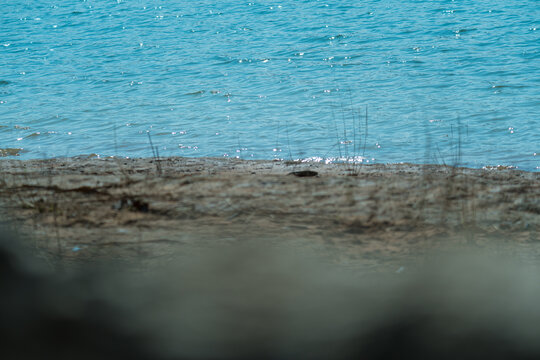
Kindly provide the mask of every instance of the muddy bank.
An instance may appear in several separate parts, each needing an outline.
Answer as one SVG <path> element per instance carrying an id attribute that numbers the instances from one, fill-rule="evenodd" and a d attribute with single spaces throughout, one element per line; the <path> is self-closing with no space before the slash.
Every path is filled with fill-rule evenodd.
<path id="1" fill-rule="evenodd" d="M 3 218 L 12 221 L 19 230 L 33 234 L 37 247 L 65 257 L 82 258 L 108 257 L 162 259 L 177 251 L 187 254 L 194 249 L 220 243 L 261 239 L 293 248 L 309 248 L 326 254 L 344 264 L 394 268 L 411 261 L 417 261 L 430 251 L 460 244 L 536 258 L 540 226 L 540 174 L 504 169 L 465 169 L 442 166 L 425 166 L 408 164 L 386 165 L 352 165 L 204 158 L 127 159 L 77 158 L 22 161 L 0 160 L 0 200 L 3 204 Z"/>

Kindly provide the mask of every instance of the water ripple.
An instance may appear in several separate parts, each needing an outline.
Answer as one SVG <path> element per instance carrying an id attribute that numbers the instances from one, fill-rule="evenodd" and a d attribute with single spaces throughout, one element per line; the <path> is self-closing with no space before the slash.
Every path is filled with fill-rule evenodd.
<path id="1" fill-rule="evenodd" d="M 336 0 L 322 2 L 286 0 L 274 5 L 266 2 L 240 3 L 232 0 L 170 3 L 67 0 L 57 4 L 7 1 L 1 5 L 0 20 L 3 26 L 0 36 L 0 141 L 4 149 L 25 149 L 16 153 L 22 158 L 74 155 L 89 153 L 111 155 L 111 148 L 126 156 L 151 156 L 146 131 L 153 133 L 161 155 L 206 156 L 238 156 L 248 158 L 270 158 L 281 157 L 331 159 L 356 158 L 359 147 L 366 149 L 365 159 L 377 162 L 399 162 L 450 161 L 458 143 L 462 145 L 462 164 L 479 167 L 502 164 L 538 172 L 540 121 L 540 65 L 538 8 L 534 2 L 522 0 L 464 2 L 375 0 L 347 3 Z M 428 143 L 437 155 L 426 158 Z M 366 107 L 368 111 L 368 132 L 365 123 Z"/>

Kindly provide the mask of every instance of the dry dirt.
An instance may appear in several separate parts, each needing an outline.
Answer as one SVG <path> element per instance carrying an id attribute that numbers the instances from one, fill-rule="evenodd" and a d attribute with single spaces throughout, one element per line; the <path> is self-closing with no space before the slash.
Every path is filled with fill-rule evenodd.
<path id="1" fill-rule="evenodd" d="M 76 157 L 77 158 L 20 161 L 0 160 L 0 200 L 3 204 L 3 218 L 21 233 L 31 234 L 37 248 L 69 260 L 122 259 L 155 262 L 165 261 L 172 254 L 189 256 L 193 251 L 219 244 L 261 240 L 287 248 L 314 251 L 346 266 L 395 271 L 424 260 L 435 250 L 444 250 L 460 246 L 467 246 L 535 261 L 540 253 L 540 174 L 507 169 L 470 169 L 433 165 L 426 166 L 409 164 L 379 165 L 330 164 L 207 158 L 128 159 Z"/>

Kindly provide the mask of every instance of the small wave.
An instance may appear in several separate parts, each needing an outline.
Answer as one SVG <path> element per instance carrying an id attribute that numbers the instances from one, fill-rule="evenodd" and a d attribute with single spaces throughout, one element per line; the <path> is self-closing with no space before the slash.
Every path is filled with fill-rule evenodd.
<path id="1" fill-rule="evenodd" d="M 197 91 L 186 93 L 183 95 L 192 96 L 203 95 L 206 91 L 204 90 L 201 90 Z"/>
<path id="2" fill-rule="evenodd" d="M 34 133 L 33 133 L 29 135 L 28 135 L 24 138 L 30 138 L 37 137 L 41 135 L 41 132 L 36 132 Z"/>
<path id="3" fill-rule="evenodd" d="M 456 35 L 461 35 L 466 33 L 473 32 L 477 30 L 477 28 L 472 28 L 466 29 L 468 28 L 463 28 L 461 29 L 455 30 L 452 32 Z"/>
<path id="4" fill-rule="evenodd" d="M 332 36 L 328 37 L 328 40 L 338 40 L 346 38 L 346 35 L 340 34 L 339 34 Z"/>
<path id="5" fill-rule="evenodd" d="M 510 85 L 512 84 L 503 85 L 491 84 L 491 89 L 497 89 L 512 88 L 519 89 L 528 87 L 525 85 Z"/>

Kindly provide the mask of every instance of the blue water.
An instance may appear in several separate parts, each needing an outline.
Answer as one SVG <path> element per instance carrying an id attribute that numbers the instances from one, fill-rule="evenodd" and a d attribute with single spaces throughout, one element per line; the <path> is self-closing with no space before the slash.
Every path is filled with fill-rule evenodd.
<path id="1" fill-rule="evenodd" d="M 475 0 L 451 1 L 391 0 L 346 2 L 337 0 L 231 1 L 197 1 L 89 0 L 27 1 L 6 0 L 0 1 L 0 148 L 21 148 L 20 158 L 37 158 L 91 154 L 137 157 L 152 156 L 148 133 L 161 156 L 222 156 L 263 159 L 281 158 L 334 161 L 347 160 L 381 163 L 402 162 L 459 164 L 468 166 L 507 165 L 533 171 L 540 170 L 540 64 L 540 3 L 536 0 Z"/>

